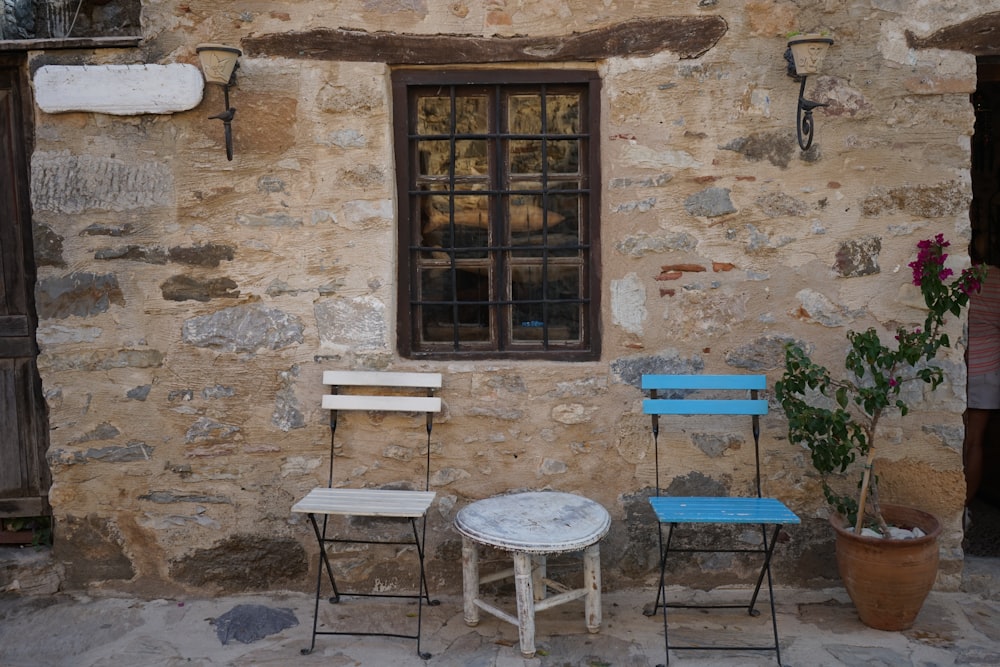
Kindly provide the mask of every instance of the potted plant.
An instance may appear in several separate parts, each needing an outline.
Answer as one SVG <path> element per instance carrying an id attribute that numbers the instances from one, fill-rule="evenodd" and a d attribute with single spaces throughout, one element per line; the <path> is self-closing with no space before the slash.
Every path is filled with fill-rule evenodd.
<path id="1" fill-rule="evenodd" d="M 785 372 L 775 386 L 775 394 L 788 420 L 789 441 L 808 448 L 812 464 L 819 473 L 826 499 L 834 511 L 831 520 L 836 532 L 838 570 L 864 624 L 887 631 L 905 629 L 911 626 L 934 582 L 938 560 L 937 537 L 941 524 L 929 513 L 880 502 L 875 467 L 880 419 L 895 410 L 903 417 L 910 411 L 901 389 L 912 383 L 927 383 L 933 390 L 945 379 L 941 368 L 932 363 L 941 348 L 951 344 L 943 329 L 948 315 L 959 316 L 983 278 L 981 267 L 968 268 L 949 283 L 954 271 L 944 266 L 949 244 L 939 233 L 933 240 L 919 241 L 917 259 L 909 264 L 928 310 L 922 328 L 898 328 L 893 342 L 885 342 L 875 328 L 847 333 L 849 345 L 844 360 L 844 372 L 835 374 L 815 361 L 796 343 L 785 345 Z M 855 496 L 843 493 L 845 477 L 860 478 Z M 910 530 L 910 535 L 902 535 L 899 530 Z"/>

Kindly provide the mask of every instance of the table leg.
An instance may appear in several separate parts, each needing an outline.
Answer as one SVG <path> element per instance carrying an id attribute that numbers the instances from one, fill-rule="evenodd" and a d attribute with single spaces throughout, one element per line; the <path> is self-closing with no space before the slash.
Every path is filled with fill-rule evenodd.
<path id="1" fill-rule="evenodd" d="M 532 581 L 532 557 L 528 554 L 516 552 L 513 555 L 516 597 L 517 601 L 517 614 L 519 625 L 519 635 L 521 652 L 523 657 L 530 658 L 534 657 L 535 653 L 534 637 L 535 633 L 534 612 L 534 599 Z"/>
<path id="2" fill-rule="evenodd" d="M 480 587 L 478 545 L 467 537 L 463 537 L 462 556 L 463 582 L 463 599 L 464 619 L 467 625 L 476 626 L 479 621 L 479 609 L 474 602 L 479 596 L 479 585 Z"/>
<path id="3" fill-rule="evenodd" d="M 532 557 L 533 565 L 532 575 L 533 595 L 535 602 L 545 599 L 547 593 L 544 579 L 547 575 L 546 558 L 546 554 L 539 554 Z"/>
<path id="4" fill-rule="evenodd" d="M 599 545 L 595 543 L 584 550 L 583 560 L 584 574 L 584 585 L 586 589 L 585 602 L 585 610 L 587 630 L 591 633 L 599 632 L 602 620 L 601 599 L 601 581 Z"/>

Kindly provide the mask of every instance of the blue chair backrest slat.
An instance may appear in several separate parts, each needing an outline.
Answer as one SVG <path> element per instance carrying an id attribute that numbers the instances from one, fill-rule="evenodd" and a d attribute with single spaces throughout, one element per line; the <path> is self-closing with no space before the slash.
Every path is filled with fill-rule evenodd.
<path id="1" fill-rule="evenodd" d="M 731 399 L 643 399 L 643 414 L 678 415 L 764 415 L 768 413 L 768 405 L 767 400 Z"/>
<path id="2" fill-rule="evenodd" d="M 704 389 L 749 390 L 753 389 L 762 390 L 766 388 L 766 375 L 642 375 L 642 389 L 658 389 L 687 390 Z"/>

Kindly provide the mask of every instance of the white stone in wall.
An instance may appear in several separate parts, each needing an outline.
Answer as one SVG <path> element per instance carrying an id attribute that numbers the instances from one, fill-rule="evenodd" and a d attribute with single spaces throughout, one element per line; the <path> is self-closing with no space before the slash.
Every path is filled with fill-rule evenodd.
<path id="1" fill-rule="evenodd" d="M 138 65 L 85 65 L 81 66 L 47 65 L 38 69 L 34 76 L 35 98 L 39 108 L 48 113 L 75 112 L 94 112 L 115 115 L 168 114 L 194 109 L 201 101 L 204 87 L 202 75 L 195 66 L 187 64 L 142 64 Z"/>
<path id="2" fill-rule="evenodd" d="M 646 146 L 627 145 L 622 150 L 622 158 L 625 163 L 639 167 L 658 169 L 662 169 L 666 167 L 681 169 L 701 168 L 703 165 L 688 152 L 681 150 L 671 150 L 658 151 Z"/>
<path id="3" fill-rule="evenodd" d="M 586 423 L 591 421 L 594 413 L 601 409 L 595 406 L 586 406 L 576 403 L 569 404 L 561 404 L 554 407 L 551 412 L 552 417 L 554 421 L 564 424 L 579 424 Z"/>
<path id="4" fill-rule="evenodd" d="M 345 346 L 360 350 L 378 350 L 387 348 L 388 333 L 386 327 L 385 313 L 386 305 L 381 301 L 371 296 L 363 296 L 352 298 L 342 298 L 317 303 L 314 308 L 321 341 L 324 345 Z"/>
<path id="5" fill-rule="evenodd" d="M 104 332 L 101 327 L 75 327 L 56 324 L 39 325 L 36 331 L 36 340 L 43 349 L 49 346 L 54 346 L 81 343 L 93 343 L 99 339 Z"/>
<path id="6" fill-rule="evenodd" d="M 630 333 L 642 335 L 644 321 L 647 317 L 645 289 L 637 274 L 631 273 L 619 280 L 611 280 L 611 309 L 614 323 L 620 326 Z"/>
<path id="7" fill-rule="evenodd" d="M 799 302 L 801 311 L 805 313 L 814 321 L 826 327 L 837 327 L 845 325 L 845 318 L 841 309 L 828 298 L 820 292 L 807 288 L 795 293 Z"/>

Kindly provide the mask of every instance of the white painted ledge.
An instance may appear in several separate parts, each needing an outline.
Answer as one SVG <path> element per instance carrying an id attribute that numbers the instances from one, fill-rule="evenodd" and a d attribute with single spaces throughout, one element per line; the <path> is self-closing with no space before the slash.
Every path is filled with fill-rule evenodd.
<path id="1" fill-rule="evenodd" d="M 34 76 L 35 99 L 40 109 L 48 113 L 79 112 L 93 112 L 116 115 L 169 114 L 192 109 L 200 103 L 203 95 L 204 83 L 201 73 L 195 66 L 188 64 L 92 65 L 77 66 L 47 65 L 38 69 Z"/>

